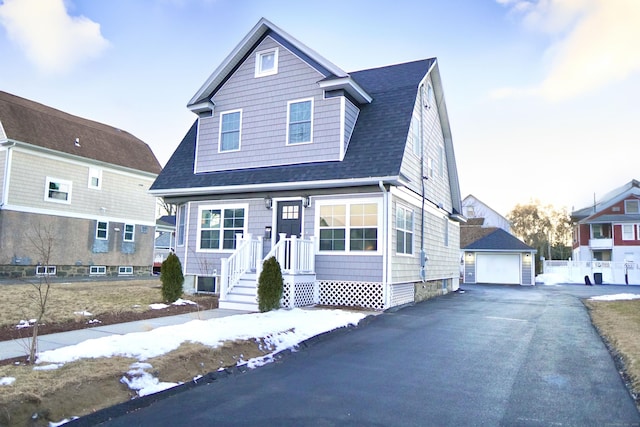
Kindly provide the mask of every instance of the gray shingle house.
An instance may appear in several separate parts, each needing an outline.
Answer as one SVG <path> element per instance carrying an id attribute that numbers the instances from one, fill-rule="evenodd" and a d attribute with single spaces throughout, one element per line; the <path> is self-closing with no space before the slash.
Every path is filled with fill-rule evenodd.
<path id="1" fill-rule="evenodd" d="M 156 198 L 147 192 L 162 168 L 147 144 L 124 130 L 69 114 L 33 101 L 0 91 L 0 277 L 21 277 L 47 274 L 59 276 L 120 275 L 150 275 L 152 266 Z M 51 255 L 46 257 L 33 241 L 39 236 L 52 238 Z"/>
<path id="2" fill-rule="evenodd" d="M 284 305 L 290 307 L 314 304 L 367 307 L 381 310 L 459 288 L 459 223 L 463 221 L 455 157 L 438 64 L 435 58 L 347 73 L 264 18 L 258 22 L 194 95 L 187 105 L 198 117 L 151 188 L 151 193 L 177 205 L 176 246 L 190 289 L 198 289 L 198 282 L 214 280 L 221 307 L 255 309 L 256 282 L 263 260 L 274 255 L 283 269 L 285 285 Z"/>

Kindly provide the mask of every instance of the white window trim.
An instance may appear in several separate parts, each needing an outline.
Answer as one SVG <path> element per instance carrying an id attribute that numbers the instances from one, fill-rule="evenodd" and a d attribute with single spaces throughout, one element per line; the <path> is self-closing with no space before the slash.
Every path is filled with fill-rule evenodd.
<path id="1" fill-rule="evenodd" d="M 278 74 L 279 47 L 274 48 L 267 49 L 256 52 L 255 57 L 255 78 L 262 77 Z M 262 63 L 261 57 L 270 53 L 274 53 L 274 68 L 264 71 L 261 67 Z"/>
<path id="2" fill-rule="evenodd" d="M 303 99 L 292 100 L 287 102 L 287 109 L 286 132 L 286 146 L 299 146 L 313 143 L 314 125 L 314 98 L 305 98 Z M 292 104 L 301 103 L 311 101 L 310 122 L 310 136 L 309 141 L 300 142 L 294 143 L 289 142 L 290 116 L 290 108 Z"/>
<path id="3" fill-rule="evenodd" d="M 178 207 L 178 220 L 176 230 L 178 234 L 176 237 L 176 245 L 179 247 L 184 247 L 186 239 L 186 217 L 187 205 L 183 204 Z"/>
<path id="4" fill-rule="evenodd" d="M 126 242 L 135 242 L 135 224 L 124 224 L 123 229 L 123 241 Z M 126 232 L 127 226 L 131 226 L 132 228 L 132 235 L 131 239 L 126 239 L 127 230 Z"/>
<path id="5" fill-rule="evenodd" d="M 54 178 L 50 177 L 46 177 L 44 197 L 44 200 L 48 202 L 58 203 L 65 204 L 70 204 L 72 196 L 72 181 Z M 51 183 L 55 183 L 68 186 L 67 200 L 62 200 L 51 198 L 49 196 L 49 187 Z"/>
<path id="6" fill-rule="evenodd" d="M 635 240 L 636 224 L 620 224 L 621 230 L 621 240 L 626 241 L 631 241 Z M 625 226 L 631 228 L 630 233 L 631 233 L 631 237 L 626 239 L 625 234 Z"/>
<path id="7" fill-rule="evenodd" d="M 236 109 L 234 110 L 229 110 L 220 112 L 219 116 L 218 135 L 218 153 L 227 153 L 236 152 L 241 150 L 242 135 L 243 109 Z M 240 117 L 238 135 L 239 133 L 238 144 L 238 148 L 231 150 L 222 150 L 222 128 L 223 116 L 228 114 L 232 114 L 235 113 L 240 113 Z"/>
<path id="8" fill-rule="evenodd" d="M 396 233 L 396 240 L 397 238 L 397 231 L 399 230 L 405 233 L 410 233 L 412 236 L 412 240 L 411 253 L 401 252 L 397 252 L 397 241 L 394 249 L 397 256 L 406 257 L 416 257 L 416 251 L 414 249 L 415 244 L 415 224 L 416 212 L 412 209 L 396 203 L 396 218 L 394 218 L 394 226 L 393 228 Z M 398 208 L 404 211 L 410 211 L 412 214 L 412 225 L 410 230 L 397 227 L 397 212 Z"/>
<path id="9" fill-rule="evenodd" d="M 133 275 L 133 266 L 119 266 L 118 269 L 118 275 Z"/>
<path id="10" fill-rule="evenodd" d="M 93 168 L 89 168 L 88 186 L 89 187 L 87 188 L 100 190 L 102 185 L 102 171 L 101 169 Z M 98 184 L 97 186 L 93 185 L 92 180 L 94 177 L 98 178 Z"/>
<path id="11" fill-rule="evenodd" d="M 624 203 L 625 214 L 629 214 L 635 215 L 640 213 L 640 200 L 634 199 L 633 200 L 629 199 L 627 200 L 625 200 Z M 636 206 L 636 212 L 633 212 L 629 213 L 627 210 L 627 204 L 632 204 L 633 202 Z"/>
<path id="12" fill-rule="evenodd" d="M 371 256 L 382 255 L 383 251 L 382 245 L 383 221 L 382 203 L 381 199 L 375 198 L 364 198 L 362 199 L 353 198 L 349 199 L 316 200 L 315 204 L 316 208 L 315 210 L 314 229 L 315 235 L 319 237 L 315 239 L 316 253 L 324 255 L 340 255 Z M 376 251 L 352 251 L 350 248 L 350 224 L 345 225 L 345 251 L 320 251 L 320 207 L 330 205 L 346 205 L 346 210 L 345 217 L 349 222 L 350 218 L 351 205 L 368 204 L 373 204 L 374 202 L 377 206 L 377 237 L 378 239 Z"/>
<path id="13" fill-rule="evenodd" d="M 196 244 L 196 252 L 209 253 L 230 253 L 234 252 L 234 249 L 201 249 L 202 211 L 207 210 L 221 210 L 221 222 L 224 222 L 224 209 L 244 209 L 244 226 L 242 232 L 243 236 L 248 233 L 248 204 L 231 204 L 229 205 L 202 205 L 198 207 L 197 227 Z M 224 227 L 220 226 L 220 244 L 222 247 Z"/>
<path id="14" fill-rule="evenodd" d="M 109 222 L 107 221 L 102 221 L 98 220 L 96 221 L 95 238 L 97 240 L 109 240 Z M 99 225 L 101 223 L 106 223 L 106 235 L 104 238 L 100 237 L 98 237 Z"/>
<path id="15" fill-rule="evenodd" d="M 57 272 L 57 267 L 54 265 L 37 265 L 36 268 L 36 273 L 35 271 L 36 276 L 55 276 Z"/>
<path id="16" fill-rule="evenodd" d="M 106 266 L 90 266 L 90 275 L 106 275 Z"/>

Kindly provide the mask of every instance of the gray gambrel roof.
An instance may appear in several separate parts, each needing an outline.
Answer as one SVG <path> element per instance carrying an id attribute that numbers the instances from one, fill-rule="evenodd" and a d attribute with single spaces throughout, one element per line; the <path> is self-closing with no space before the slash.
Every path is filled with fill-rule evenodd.
<path id="1" fill-rule="evenodd" d="M 99 162 L 157 175 L 161 170 L 161 166 L 148 145 L 128 132 L 104 124 L 78 117 L 24 98 L 0 91 L 0 144 L 17 144 L 38 149 L 51 150 L 71 156 L 77 156 Z"/>
<path id="2" fill-rule="evenodd" d="M 177 197 L 198 194 L 217 194 L 237 192 L 270 191 L 281 189 L 303 189 L 374 185 L 380 181 L 400 185 L 404 183 L 400 171 L 411 120 L 419 86 L 427 74 L 431 74 L 439 113 L 441 117 L 453 204 L 453 213 L 461 213 L 459 184 L 447 113 L 436 58 L 431 58 L 406 63 L 347 73 L 335 68 L 335 73 L 345 73 L 341 76 L 333 74 L 327 78 L 343 85 L 347 78 L 350 90 L 355 88 L 369 97 L 370 101 L 362 100 L 359 106 L 360 112 L 347 150 L 343 160 L 214 172 L 194 173 L 195 148 L 197 135 L 197 119 L 193 124 L 151 188 L 152 193 L 159 196 Z M 232 72 L 234 68 L 225 63 L 230 62 L 229 57 L 192 99 L 189 105 L 194 106 L 206 102 L 224 80 L 222 69 Z M 306 50 L 307 60 L 325 66 L 330 63 L 311 50 Z M 246 55 L 245 49 L 235 48 Z M 240 53 L 229 55 L 235 59 Z M 289 35 L 278 34 L 280 39 Z"/>

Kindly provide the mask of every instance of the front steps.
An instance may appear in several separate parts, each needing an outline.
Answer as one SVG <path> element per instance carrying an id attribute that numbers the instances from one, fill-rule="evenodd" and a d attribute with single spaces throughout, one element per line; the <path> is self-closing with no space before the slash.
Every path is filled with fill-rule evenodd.
<path id="1" fill-rule="evenodd" d="M 258 312 L 256 274 L 245 274 L 240 280 L 238 284 L 226 295 L 224 299 L 220 298 L 218 305 L 220 309 L 226 309 Z"/>

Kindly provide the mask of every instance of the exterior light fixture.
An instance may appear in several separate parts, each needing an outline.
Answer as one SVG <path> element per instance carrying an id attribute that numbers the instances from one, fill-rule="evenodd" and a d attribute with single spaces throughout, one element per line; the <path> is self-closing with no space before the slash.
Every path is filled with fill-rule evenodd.
<path id="1" fill-rule="evenodd" d="M 272 207 L 272 198 L 268 196 L 264 199 L 265 207 L 267 209 L 271 209 Z"/>
<path id="2" fill-rule="evenodd" d="M 305 207 L 306 208 L 310 206 L 310 197 L 308 196 L 304 196 L 302 197 L 302 201 L 303 207 Z"/>

